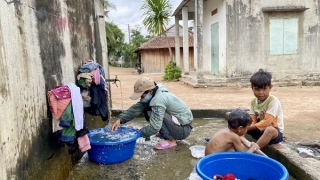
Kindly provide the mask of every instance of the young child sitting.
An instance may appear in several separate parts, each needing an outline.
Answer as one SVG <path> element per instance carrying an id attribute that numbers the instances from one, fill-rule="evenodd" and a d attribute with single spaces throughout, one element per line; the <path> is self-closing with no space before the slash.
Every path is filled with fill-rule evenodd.
<path id="1" fill-rule="evenodd" d="M 252 90 L 255 97 L 251 102 L 251 107 L 249 113 L 252 119 L 252 123 L 249 128 L 247 133 L 257 140 L 256 144 L 257 143 L 261 149 L 262 148 L 269 144 L 276 144 L 282 141 L 283 139 L 282 133 L 284 129 L 283 114 L 282 107 L 280 101 L 274 96 L 270 94 L 271 89 L 272 87 L 271 83 L 272 75 L 264 70 L 260 69 L 258 72 L 254 73 L 250 79 L 251 85 Z"/>
<path id="2" fill-rule="evenodd" d="M 249 114 L 244 110 L 238 108 L 238 109 L 233 110 L 230 114 L 228 118 L 228 127 L 219 131 L 212 136 L 206 146 L 205 151 L 205 155 L 208 155 L 213 153 L 222 152 L 233 150 L 238 151 L 244 151 L 244 147 L 242 143 L 246 144 L 246 145 L 250 146 L 248 152 L 254 152 L 258 150 L 259 150 L 259 145 L 253 142 L 248 145 L 247 142 L 248 142 L 244 137 L 240 137 L 244 135 L 245 135 L 252 122 L 252 120 Z"/>

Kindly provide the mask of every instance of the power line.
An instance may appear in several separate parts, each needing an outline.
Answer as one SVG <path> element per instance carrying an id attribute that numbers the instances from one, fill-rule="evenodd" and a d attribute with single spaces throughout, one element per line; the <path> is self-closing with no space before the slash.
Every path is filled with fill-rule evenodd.
<path id="1" fill-rule="evenodd" d="M 115 21 L 121 24 L 128 25 L 128 23 L 123 23 L 119 21 L 113 19 L 109 17 L 107 17 L 113 21 Z"/>

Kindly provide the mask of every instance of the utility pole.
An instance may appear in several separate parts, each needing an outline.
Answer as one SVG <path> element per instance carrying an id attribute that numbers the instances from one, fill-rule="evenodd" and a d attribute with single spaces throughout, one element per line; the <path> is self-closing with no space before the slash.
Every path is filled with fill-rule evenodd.
<path id="1" fill-rule="evenodd" d="M 131 40 L 130 33 L 130 25 L 128 23 L 128 29 L 129 41 L 129 45 L 130 43 L 130 38 Z"/>
<path id="2" fill-rule="evenodd" d="M 130 32 L 130 26 L 128 23 L 128 29 L 129 43 L 129 47 L 131 47 L 130 43 L 131 39 Z M 131 54 L 130 52 L 130 67 L 133 67 Z"/>

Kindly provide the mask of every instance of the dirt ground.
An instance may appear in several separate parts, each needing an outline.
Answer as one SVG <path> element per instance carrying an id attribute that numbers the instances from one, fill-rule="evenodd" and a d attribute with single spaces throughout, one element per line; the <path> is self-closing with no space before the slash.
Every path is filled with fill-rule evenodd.
<path id="1" fill-rule="evenodd" d="M 136 102 L 128 97 L 133 91 L 133 86 L 137 79 L 144 76 L 153 78 L 157 83 L 167 86 L 170 92 L 176 95 L 180 98 L 192 109 L 222 109 L 241 108 L 248 109 L 250 106 L 250 102 L 254 97 L 251 88 L 235 87 L 218 87 L 196 88 L 185 84 L 179 81 L 173 82 L 167 82 L 162 80 L 163 74 L 156 73 L 148 74 L 144 73 L 139 75 L 134 68 L 129 68 L 109 67 L 110 75 L 110 79 L 114 78 L 116 74 L 120 82 L 110 84 L 111 88 L 112 109 L 126 109 Z M 285 129 L 284 131 L 285 141 L 292 142 L 309 142 L 320 141 L 320 133 L 319 129 L 320 121 L 320 86 L 291 86 L 289 87 L 273 87 L 271 93 L 277 97 L 281 102 L 284 113 Z"/>

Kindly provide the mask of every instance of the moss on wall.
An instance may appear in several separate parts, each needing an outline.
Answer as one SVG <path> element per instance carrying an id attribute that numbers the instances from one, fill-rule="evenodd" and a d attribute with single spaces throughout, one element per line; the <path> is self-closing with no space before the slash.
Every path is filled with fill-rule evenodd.
<path id="1" fill-rule="evenodd" d="M 83 61 L 89 59 L 93 59 L 95 46 L 93 36 L 94 22 L 92 19 L 94 16 L 94 0 L 70 0 L 66 1 L 54 0 L 35 0 L 35 13 L 37 20 L 37 26 L 39 41 L 40 54 L 43 76 L 45 80 L 45 85 L 44 94 L 53 87 L 59 84 L 63 84 L 63 68 L 60 60 L 65 57 L 67 53 L 66 47 L 70 45 L 65 43 L 61 30 L 65 30 L 61 25 L 66 21 L 70 37 L 70 44 L 72 51 L 72 61 L 74 73 L 76 76 Z M 38 117 L 37 120 L 39 125 L 31 127 L 34 134 L 23 134 L 21 143 L 18 148 L 21 154 L 16 154 L 18 163 L 17 167 L 7 170 L 7 179 L 35 179 L 65 179 L 68 175 L 72 167 L 79 159 L 82 155 L 80 151 L 70 155 L 67 147 L 61 147 L 52 133 L 52 115 L 47 102 L 47 110 L 45 118 Z M 87 126 L 92 128 L 104 126 L 106 122 L 100 120 L 90 121 L 92 117 L 88 120 L 86 117 Z M 18 26 L 20 34 L 24 34 L 25 26 Z M 62 15 L 66 7 L 62 3 L 67 3 L 67 17 Z M 52 81 L 52 76 L 56 76 L 56 81 Z M 21 12 L 16 12 L 20 17 Z"/>
<path id="2" fill-rule="evenodd" d="M 71 42 L 72 52 L 74 60 L 74 70 L 76 75 L 79 69 L 82 64 L 82 62 L 88 59 L 93 59 L 94 45 L 92 37 L 93 37 L 92 30 L 92 18 L 94 17 L 93 6 L 94 1 L 86 0 L 88 1 L 74 0 L 65 1 L 68 6 L 68 13 L 69 18 L 72 22 L 73 26 L 73 32 L 71 38 Z M 82 51 L 85 47 L 86 51 Z"/>

